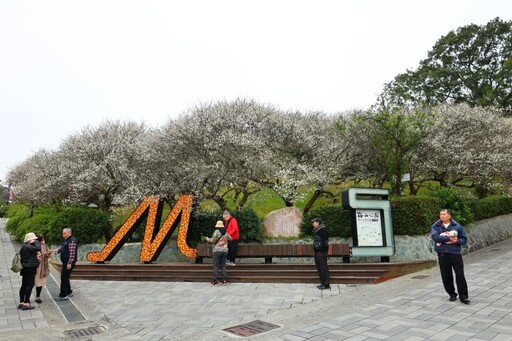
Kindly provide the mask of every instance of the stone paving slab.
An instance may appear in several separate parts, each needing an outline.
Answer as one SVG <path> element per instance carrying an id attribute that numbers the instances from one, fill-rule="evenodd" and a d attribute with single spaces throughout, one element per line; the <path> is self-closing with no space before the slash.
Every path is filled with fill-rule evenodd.
<path id="1" fill-rule="evenodd" d="M 469 306 L 457 302 L 449 302 L 442 286 L 437 268 L 426 270 L 421 274 L 427 276 L 417 280 L 414 273 L 375 285 L 334 285 L 332 291 L 319 291 L 314 284 L 234 283 L 227 286 L 211 286 L 207 283 L 176 282 L 172 283 L 163 282 L 71 281 L 76 293 L 72 300 L 88 320 L 79 324 L 66 321 L 47 292 L 43 290 L 43 304 L 31 311 L 20 312 L 16 308 L 20 277 L 9 270 L 11 259 L 15 251 L 12 241 L 0 222 L 0 340 L 25 340 L 28 331 L 34 339 L 65 340 L 63 331 L 90 326 L 104 326 L 106 330 L 103 334 L 88 336 L 88 340 L 201 340 L 232 339 L 223 329 L 259 319 L 283 327 L 248 339 L 253 340 L 464 340 L 512 340 L 512 240 L 492 246 L 493 251 L 482 250 L 464 257 L 471 302 Z M 52 268 L 52 278 L 58 278 L 58 274 Z"/>

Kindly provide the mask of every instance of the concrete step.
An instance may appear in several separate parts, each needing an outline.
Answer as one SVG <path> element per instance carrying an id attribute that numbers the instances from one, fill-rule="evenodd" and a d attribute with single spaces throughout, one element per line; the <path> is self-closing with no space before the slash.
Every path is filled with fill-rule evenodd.
<path id="1" fill-rule="evenodd" d="M 96 280 L 132 281 L 209 282 L 212 277 L 212 264 L 179 263 L 157 264 L 108 264 L 78 263 L 72 274 L 71 279 Z M 436 266 L 436 261 L 416 261 L 414 262 L 380 263 L 339 263 L 329 264 L 330 275 L 332 284 L 374 284 L 409 273 Z M 318 283 L 318 276 L 314 264 L 253 264 L 247 263 L 227 267 L 229 282 L 280 283 Z"/>

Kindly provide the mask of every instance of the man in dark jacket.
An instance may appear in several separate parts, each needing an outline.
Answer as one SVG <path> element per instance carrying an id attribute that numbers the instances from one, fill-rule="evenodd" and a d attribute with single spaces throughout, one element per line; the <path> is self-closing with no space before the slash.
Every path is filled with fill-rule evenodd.
<path id="1" fill-rule="evenodd" d="M 78 246 L 76 238 L 72 234 L 71 228 L 64 228 L 62 234 L 64 240 L 60 247 L 53 252 L 56 253 L 60 253 L 60 258 L 62 263 L 60 292 L 59 296 L 54 299 L 58 301 L 62 300 L 66 300 L 73 295 L 73 291 L 71 289 L 70 280 L 70 276 L 75 266 L 77 259 L 77 250 Z"/>
<path id="2" fill-rule="evenodd" d="M 465 304 L 469 304 L 467 283 L 464 274 L 464 270 L 461 246 L 467 244 L 467 238 L 464 230 L 461 225 L 451 218 L 450 210 L 446 209 L 442 209 L 439 214 L 440 219 L 431 226 L 431 237 L 435 243 L 435 250 L 438 255 L 439 265 L 443 284 L 446 291 L 450 296 L 449 301 L 456 301 L 458 292 L 460 301 Z M 457 293 L 455 290 L 452 271 L 454 271 L 456 277 Z"/>
<path id="3" fill-rule="evenodd" d="M 35 308 L 30 303 L 30 297 L 34 286 L 37 267 L 39 266 L 38 253 L 42 250 L 35 234 L 31 232 L 26 234 L 23 246 L 20 251 L 20 255 L 23 268 L 20 273 L 22 277 L 22 282 L 19 293 L 20 298 L 20 302 L 17 309 L 26 310 L 30 310 Z"/>
<path id="4" fill-rule="evenodd" d="M 321 218 L 313 218 L 312 222 L 314 234 L 313 246 L 314 252 L 314 257 L 317 270 L 321 283 L 317 288 L 321 290 L 330 289 L 330 276 L 327 262 L 328 246 L 328 240 L 329 238 L 327 230 Z"/>

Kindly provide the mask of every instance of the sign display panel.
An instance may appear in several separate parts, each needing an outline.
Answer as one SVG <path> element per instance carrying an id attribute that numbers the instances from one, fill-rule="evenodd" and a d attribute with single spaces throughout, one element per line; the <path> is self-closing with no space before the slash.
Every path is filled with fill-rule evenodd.
<path id="1" fill-rule="evenodd" d="M 356 209 L 356 222 L 357 234 L 358 246 L 384 246 L 383 233 L 383 222 L 380 210 L 362 209 Z"/>

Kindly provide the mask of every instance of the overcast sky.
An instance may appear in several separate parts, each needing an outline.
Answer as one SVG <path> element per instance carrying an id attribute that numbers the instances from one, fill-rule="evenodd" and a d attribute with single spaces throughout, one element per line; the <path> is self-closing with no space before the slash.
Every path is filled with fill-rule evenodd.
<path id="1" fill-rule="evenodd" d="M 512 0 L 397 1 L 389 0 L 329 1 L 267 0 L 201 1 L 16 1 L 0 0 L 0 110 L 1 144 L 0 177 L 4 182 L 9 169 L 41 149 L 57 149 L 63 139 L 89 125 L 95 126 L 106 120 L 130 120 L 156 127 L 200 102 L 245 97 L 282 108 L 305 111 L 316 110 L 333 113 L 371 106 L 385 83 L 407 69 L 415 68 L 440 37 L 459 27 L 473 23 L 481 25 L 498 16 L 504 20 L 512 20 Z"/>

